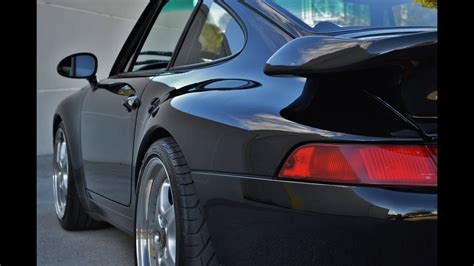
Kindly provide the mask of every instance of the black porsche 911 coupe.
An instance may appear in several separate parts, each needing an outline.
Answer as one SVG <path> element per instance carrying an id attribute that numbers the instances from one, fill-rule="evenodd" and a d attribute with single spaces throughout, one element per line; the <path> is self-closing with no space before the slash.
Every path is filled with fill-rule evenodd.
<path id="1" fill-rule="evenodd" d="M 437 265 L 437 1 L 401 0 L 151 0 L 147 6 L 120 52 L 107 79 L 96 79 L 97 57 L 89 53 L 79 53 L 67 57 L 58 64 L 58 73 L 64 77 L 88 79 L 89 85 L 62 101 L 54 114 L 54 193 L 57 218 L 65 230 L 78 230 L 96 228 L 111 224 L 135 236 L 136 265 Z"/>

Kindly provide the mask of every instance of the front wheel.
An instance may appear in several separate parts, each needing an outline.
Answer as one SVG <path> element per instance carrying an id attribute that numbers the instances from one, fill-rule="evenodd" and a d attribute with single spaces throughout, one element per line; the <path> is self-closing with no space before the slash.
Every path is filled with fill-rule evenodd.
<path id="1" fill-rule="evenodd" d="M 92 219 L 85 211 L 81 205 L 77 192 L 74 180 L 73 169 L 71 163 L 69 146 L 64 124 L 61 122 L 56 130 L 54 139 L 53 172 L 53 191 L 55 211 L 58 220 L 63 229 L 72 231 L 79 230 L 102 228 L 107 226 L 107 223 Z"/>
<path id="2" fill-rule="evenodd" d="M 175 141 L 171 138 L 164 138 L 153 143 L 149 148 L 142 161 L 139 178 L 138 194 L 136 204 L 135 220 L 136 256 L 137 265 L 217 265 L 217 260 L 213 249 L 205 220 L 188 166 L 181 151 Z"/>

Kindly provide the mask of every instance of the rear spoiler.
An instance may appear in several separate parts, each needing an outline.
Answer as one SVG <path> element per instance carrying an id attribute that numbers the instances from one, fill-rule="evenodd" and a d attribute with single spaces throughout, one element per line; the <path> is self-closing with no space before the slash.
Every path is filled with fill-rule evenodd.
<path id="1" fill-rule="evenodd" d="M 375 40 L 364 40 L 341 38 L 326 36 L 308 36 L 297 38 L 289 42 L 282 47 L 269 58 L 264 68 L 264 73 L 268 75 L 277 76 L 294 76 L 309 77 L 333 73 L 367 69 L 379 66 L 392 61 L 412 60 L 422 57 L 436 57 L 437 39 L 437 31 L 417 33 Z"/>

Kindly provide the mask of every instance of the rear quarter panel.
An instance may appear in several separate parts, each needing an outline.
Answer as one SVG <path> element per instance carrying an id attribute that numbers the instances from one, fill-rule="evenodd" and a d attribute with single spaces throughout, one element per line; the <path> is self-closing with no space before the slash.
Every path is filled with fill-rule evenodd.
<path id="1" fill-rule="evenodd" d="M 227 2 L 244 22 L 247 39 L 244 49 L 237 56 L 221 63 L 204 67 L 178 70 L 154 77 L 143 94 L 142 107 L 138 116 L 136 143 L 143 143 L 149 132 L 158 128 L 164 128 L 179 144 L 191 169 L 269 176 L 274 176 L 284 158 L 294 147 L 309 142 L 328 142 L 361 141 L 359 142 L 412 141 L 412 139 L 373 137 L 336 132 L 308 126 L 286 119 L 281 115 L 282 111 L 300 97 L 306 84 L 306 78 L 288 77 L 272 77 L 264 74 L 263 67 L 270 56 L 282 46 L 293 38 L 261 16 L 257 15 L 247 6 L 240 1 Z M 151 101 L 162 87 L 180 91 L 183 87 L 212 79 L 244 79 L 256 82 L 261 86 L 247 89 L 232 88 L 208 90 L 199 90 L 182 93 L 163 102 L 156 116 L 150 116 L 147 111 Z M 135 159 L 140 159 L 139 153 L 143 153 L 142 145 L 135 145 Z"/>

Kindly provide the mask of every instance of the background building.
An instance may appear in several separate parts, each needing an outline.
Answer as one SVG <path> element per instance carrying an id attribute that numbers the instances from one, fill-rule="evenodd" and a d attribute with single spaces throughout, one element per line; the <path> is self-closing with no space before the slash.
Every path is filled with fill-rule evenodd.
<path id="1" fill-rule="evenodd" d="M 86 85 L 88 81 L 69 79 L 59 76 L 56 71 L 56 66 L 63 57 L 78 52 L 93 52 L 99 59 L 98 78 L 102 79 L 107 77 L 113 63 L 121 48 L 148 1 L 144 0 L 49 0 L 41 1 L 37 0 L 37 155 L 52 154 L 52 121 L 55 108 L 62 99 Z"/>

